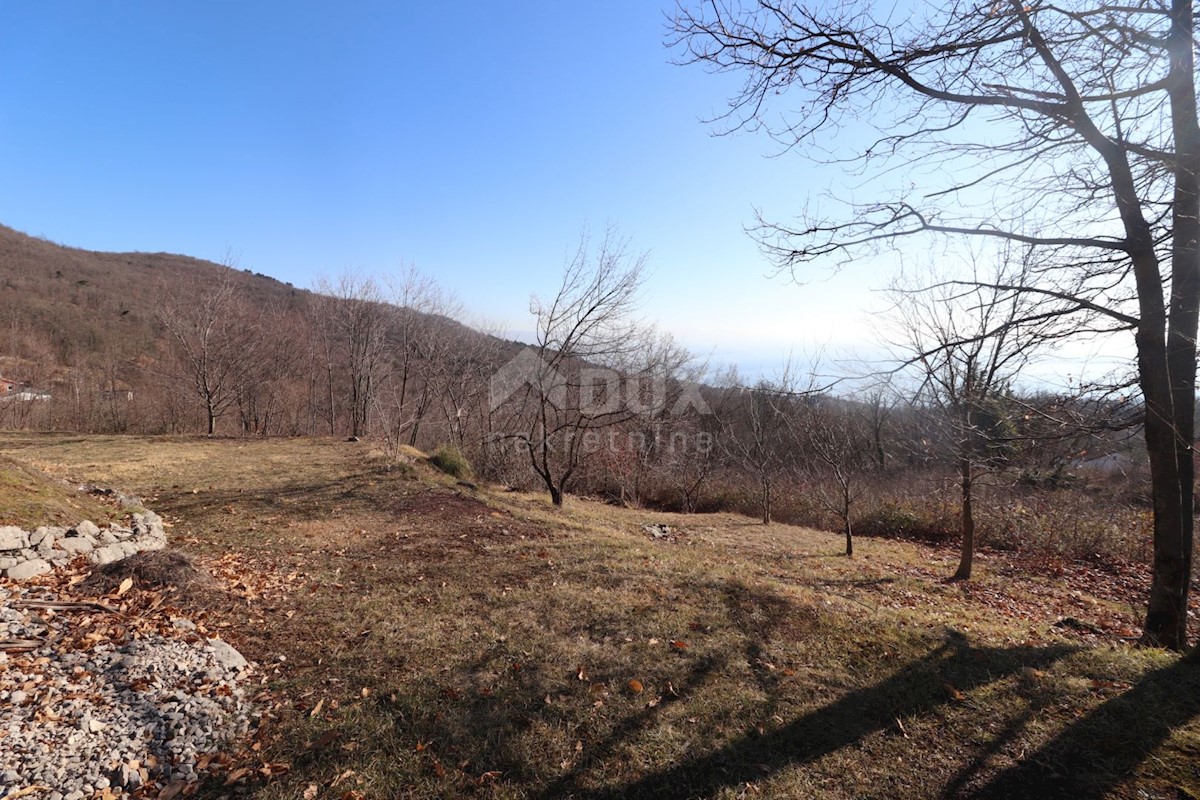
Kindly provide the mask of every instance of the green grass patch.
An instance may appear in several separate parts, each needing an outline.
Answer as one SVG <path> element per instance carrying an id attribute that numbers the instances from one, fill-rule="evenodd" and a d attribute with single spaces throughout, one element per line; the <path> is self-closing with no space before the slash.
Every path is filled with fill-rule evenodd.
<path id="1" fill-rule="evenodd" d="M 467 480 L 473 477 L 473 469 L 468 459 L 454 445 L 442 445 L 429 456 L 429 462 L 439 470 L 460 480 Z"/>

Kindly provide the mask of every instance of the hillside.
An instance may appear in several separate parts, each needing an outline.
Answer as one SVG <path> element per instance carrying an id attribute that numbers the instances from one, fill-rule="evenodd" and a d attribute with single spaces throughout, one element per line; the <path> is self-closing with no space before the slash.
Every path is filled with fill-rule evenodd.
<path id="1" fill-rule="evenodd" d="M 356 376 L 352 336 L 362 318 L 372 319 L 371 380 L 381 398 L 387 376 L 403 364 L 406 369 L 436 351 L 439 371 L 446 372 L 460 353 L 496 353 L 502 363 L 519 345 L 478 332 L 443 314 L 456 312 L 452 302 L 397 310 L 386 282 L 351 282 L 337 298 L 323 297 L 264 275 L 185 256 L 165 253 L 105 253 L 67 247 L 0 226 L 0 376 L 18 390 L 29 389 L 32 402 L 0 403 L 0 428 L 64 429 L 99 432 L 183 432 L 203 430 L 205 405 L 197 390 L 194 366 L 181 345 L 196 347 L 204 330 L 211 371 L 204 381 L 217 386 L 223 421 L 218 432 L 273 434 L 310 433 L 348 427 Z M 428 391 L 419 400 L 422 413 L 435 406 Z M 364 414 L 382 414 L 379 400 L 372 400 Z M 419 329 L 426 338 L 419 343 L 413 333 Z M 175 320 L 171 331 L 163 320 Z"/>
<path id="2" fill-rule="evenodd" d="M 153 352 L 162 329 L 155 315 L 161 308 L 164 292 L 178 292 L 228 275 L 254 303 L 291 306 L 305 293 L 272 278 L 181 255 L 162 253 L 105 253 L 73 248 L 29 236 L 0 224 L 0 358 L 0 371 L 16 380 L 39 383 L 51 376 L 37 373 L 40 365 L 31 363 L 49 356 L 58 368 L 77 365 L 95 356 L 112 355 L 126 359 Z"/>
<path id="3" fill-rule="evenodd" d="M 45 525 L 72 526 L 84 520 L 102 524 L 119 515 L 115 506 L 105 504 L 93 496 L 79 491 L 76 487 L 61 480 L 51 478 L 30 465 L 0 456 L 0 526 L 14 525 L 29 530 Z"/>
<path id="4" fill-rule="evenodd" d="M 325 439 L 230 440 L 4 434 L 0 454 L 51 466 L 57 475 L 135 490 L 172 522 L 171 543 L 220 579 L 230 600 L 190 611 L 258 663 L 264 686 L 256 701 L 269 710 L 253 739 L 210 761 L 213 776 L 193 796 L 298 797 L 591 798 L 1022 798 L 1170 798 L 1196 795 L 1200 671 L 1175 655 L 1131 646 L 1138 622 L 1122 575 L 1075 565 L 1069 584 L 1002 553 L 985 554 L 970 585 L 943 582 L 953 551 L 906 542 L 864 540 L 855 559 L 840 556 L 838 536 L 789 525 L 763 526 L 733 514 L 671 515 L 577 500 L 553 510 L 543 496 L 487 488 L 467 491 L 420 461 L 398 465 L 367 444 Z"/>

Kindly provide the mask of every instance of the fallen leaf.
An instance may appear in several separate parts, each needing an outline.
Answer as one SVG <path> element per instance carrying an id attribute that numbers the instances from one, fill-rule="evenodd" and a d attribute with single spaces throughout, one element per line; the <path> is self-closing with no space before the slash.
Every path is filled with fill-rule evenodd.
<path id="1" fill-rule="evenodd" d="M 669 643 L 672 648 L 678 650 L 684 650 L 688 649 L 688 645 L 686 641 L 680 640 L 671 640 Z"/>
<path id="2" fill-rule="evenodd" d="M 158 795 L 158 800 L 173 800 L 181 794 L 186 787 L 185 781 L 175 781 L 164 788 Z"/>
<path id="3" fill-rule="evenodd" d="M 311 717 L 315 717 L 319 715 L 324 705 L 324 698 L 322 698 L 311 711 L 309 715 Z"/>
<path id="4" fill-rule="evenodd" d="M 305 789 L 302 796 L 306 800 L 313 800 L 319 792 L 319 787 L 315 784 L 309 784 Z"/>
<path id="5" fill-rule="evenodd" d="M 36 784 L 25 787 L 5 796 L 7 800 L 10 798 L 15 798 L 22 797 L 39 792 L 46 792 L 50 791 L 50 787 Z"/>
<path id="6" fill-rule="evenodd" d="M 227 776 L 225 781 L 225 785 L 230 785 L 238 782 L 247 776 L 250 772 L 249 768 L 241 767 L 230 772 Z"/>
<path id="7" fill-rule="evenodd" d="M 313 741 L 310 745 L 310 750 L 322 750 L 327 748 L 335 742 L 339 735 L 337 731 L 327 731 Z M 261 750 L 261 743 L 257 743 L 259 747 Z"/>
<path id="8" fill-rule="evenodd" d="M 943 687 L 952 700 L 956 702 L 962 702 L 966 700 L 966 695 L 949 682 L 943 682 Z"/>
<path id="9" fill-rule="evenodd" d="M 117 591 L 117 596 L 122 596 L 132 588 L 133 584 L 132 578 L 126 577 L 121 583 Z"/>
<path id="10" fill-rule="evenodd" d="M 640 694 L 643 690 L 643 686 L 641 682 L 635 679 L 632 679 L 628 681 L 627 685 L 631 692 L 635 694 Z"/>

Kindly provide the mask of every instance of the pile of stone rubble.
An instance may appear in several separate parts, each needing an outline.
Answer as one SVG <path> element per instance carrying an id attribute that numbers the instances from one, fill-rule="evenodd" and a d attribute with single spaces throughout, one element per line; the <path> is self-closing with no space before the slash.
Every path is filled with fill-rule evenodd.
<path id="1" fill-rule="evenodd" d="M 133 513 L 131 526 L 115 525 L 102 529 L 90 521 L 85 521 L 69 529 L 57 527 L 40 527 L 30 532 L 14 526 L 0 526 L 0 569 L 6 577 L 12 580 L 23 580 L 47 573 L 56 566 L 62 566 L 81 554 L 94 564 L 104 565 L 148 549 L 160 549 L 166 545 L 166 536 L 162 521 L 157 514 L 149 511 Z"/>
<path id="2" fill-rule="evenodd" d="M 112 526 L 104 530 L 85 522 L 70 529 L 42 528 L 32 532 L 0 527 L 0 545 L 7 581 L 0 581 L 0 798 L 34 796 L 57 800 L 100 798 L 173 796 L 198 779 L 209 755 L 249 729 L 253 715 L 243 692 L 251 666 L 234 648 L 156 602 L 151 613 L 140 613 L 148 604 L 126 602 L 139 592 L 124 584 L 119 592 L 98 600 L 77 597 L 71 589 L 82 577 L 83 557 L 101 565 L 146 549 L 162 547 L 165 540 L 161 519 L 151 512 L 137 512 L 128 527 Z"/>

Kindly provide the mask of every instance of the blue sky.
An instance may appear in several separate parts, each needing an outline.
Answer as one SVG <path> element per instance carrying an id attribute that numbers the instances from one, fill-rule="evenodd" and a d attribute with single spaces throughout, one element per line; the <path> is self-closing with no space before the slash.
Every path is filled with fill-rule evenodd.
<path id="1" fill-rule="evenodd" d="M 832 185 L 848 192 L 847 178 L 795 155 L 771 157 L 777 147 L 763 135 L 716 136 L 706 123 L 736 88 L 733 78 L 673 65 L 664 43 L 669 4 L 645 0 L 557 2 L 234 2 L 230 0 L 130 2 L 6 3 L 0 17 L 0 223 L 69 245 L 102 250 L 171 251 L 220 261 L 230 253 L 239 265 L 304 287 L 347 268 L 382 274 L 412 263 L 458 295 L 469 312 L 518 333 L 529 326 L 528 295 L 551 292 L 585 224 L 597 231 L 612 223 L 650 258 L 645 313 L 702 355 L 767 372 L 789 355 L 825 347 L 871 353 L 863 310 L 885 305 L 871 290 L 885 287 L 892 265 L 876 261 L 799 287 L 767 276 L 770 266 L 744 231 L 756 209 L 784 221 Z"/>

